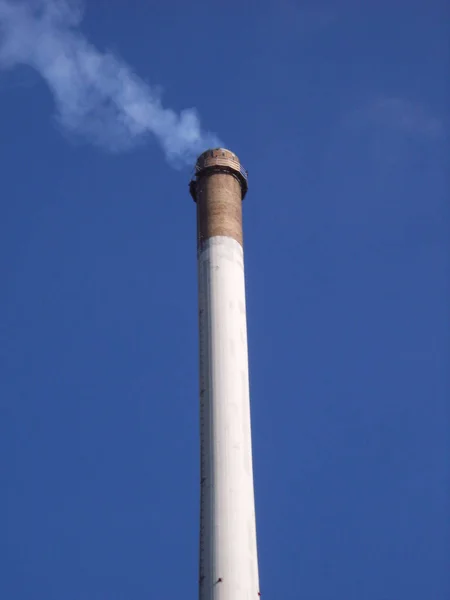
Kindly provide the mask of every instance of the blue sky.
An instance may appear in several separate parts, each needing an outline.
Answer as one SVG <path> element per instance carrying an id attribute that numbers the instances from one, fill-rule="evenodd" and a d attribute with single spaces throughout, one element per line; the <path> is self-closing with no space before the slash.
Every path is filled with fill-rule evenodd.
<path id="1" fill-rule="evenodd" d="M 13 62 L 0 73 L 2 194 L 0 226 L 0 454 L 2 534 L 0 596 L 4 600 L 123 600 L 197 598 L 199 487 L 195 206 L 188 194 L 192 152 L 214 133 L 239 156 L 249 172 L 250 189 L 244 205 L 246 270 L 257 520 L 262 598 L 293 600 L 446 600 L 450 597 L 449 558 L 449 226 L 447 173 L 449 142 L 449 6 L 445 1 L 379 2 L 269 0 L 246 2 L 88 0 L 78 30 L 102 53 L 110 50 L 127 68 L 138 94 L 176 112 L 196 107 L 196 143 L 184 144 L 192 133 L 171 120 L 166 129 L 136 122 L 112 136 L 122 115 L 90 93 L 87 113 L 74 115 L 73 86 L 66 89 L 63 119 L 48 85 L 34 68 Z M 28 29 L 20 39 L 15 27 L 15 55 L 37 62 Z M 0 66 L 7 67 L 5 56 L 5 12 L 0 12 Z"/>

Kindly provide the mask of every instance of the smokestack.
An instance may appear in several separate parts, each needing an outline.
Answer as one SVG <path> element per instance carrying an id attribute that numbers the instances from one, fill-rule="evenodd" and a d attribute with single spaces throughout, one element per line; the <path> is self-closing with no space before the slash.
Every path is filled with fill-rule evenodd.
<path id="1" fill-rule="evenodd" d="M 197 237 L 199 300 L 201 477 L 199 600 L 258 600 L 259 590 L 251 438 L 245 287 L 244 274 L 242 218 L 242 201 L 247 191 L 247 174 L 236 155 L 224 148 L 205 151 L 197 160 L 194 177 L 190 184 L 190 192 L 197 205 Z"/>

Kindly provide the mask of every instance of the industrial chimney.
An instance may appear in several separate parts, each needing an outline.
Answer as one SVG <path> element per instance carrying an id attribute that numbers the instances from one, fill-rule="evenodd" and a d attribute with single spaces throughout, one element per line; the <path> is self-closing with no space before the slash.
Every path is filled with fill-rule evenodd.
<path id="1" fill-rule="evenodd" d="M 199 600 L 258 600 L 259 590 L 251 438 L 245 289 L 243 256 L 242 201 L 247 191 L 247 174 L 236 155 L 225 149 L 219 148 L 204 152 L 197 160 L 194 177 L 190 183 L 190 192 L 197 205 L 197 237 L 199 300 L 201 482 Z"/>

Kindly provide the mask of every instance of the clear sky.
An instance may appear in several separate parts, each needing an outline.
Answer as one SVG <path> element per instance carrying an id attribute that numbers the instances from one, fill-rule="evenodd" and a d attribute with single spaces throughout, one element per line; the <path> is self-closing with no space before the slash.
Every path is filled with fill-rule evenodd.
<path id="1" fill-rule="evenodd" d="M 335 1 L 253 0 L 223 2 L 171 0 L 87 0 L 83 17 L 75 27 L 102 53 L 110 50 L 118 59 L 96 65 L 90 86 L 82 91 L 84 74 L 50 68 L 41 48 L 48 40 L 22 21 L 12 24 L 7 2 L 0 0 L 1 191 L 0 242 L 0 508 L 2 516 L 0 596 L 1 600 L 165 600 L 197 598 L 198 575 L 199 475 L 195 206 L 187 190 L 194 155 L 215 134 L 240 157 L 249 172 L 250 189 L 244 204 L 247 295 L 257 520 L 262 598 L 290 600 L 449 600 L 449 366 L 450 362 L 448 161 L 450 8 L 446 0 Z M 115 100 L 124 90 L 116 66 L 141 100 L 129 122 Z M 61 58 L 65 37 L 46 49 Z M 53 25 L 59 33 L 69 15 L 60 14 Z M 105 101 L 96 86 L 115 87 Z M 195 106 L 199 119 L 190 111 L 179 121 L 176 114 Z M 159 91 L 161 105 L 145 82 Z"/>

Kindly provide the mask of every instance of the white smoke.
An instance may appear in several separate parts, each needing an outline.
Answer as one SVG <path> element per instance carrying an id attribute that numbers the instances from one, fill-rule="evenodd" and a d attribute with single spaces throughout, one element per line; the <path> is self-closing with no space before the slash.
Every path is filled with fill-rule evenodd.
<path id="1" fill-rule="evenodd" d="M 140 79 L 122 60 L 108 52 L 102 53 L 86 40 L 77 28 L 83 18 L 79 1 L 63 0 L 0 0 L 0 69 L 10 69 L 22 64 L 32 67 L 44 78 L 53 94 L 57 111 L 56 117 L 59 124 L 69 131 L 83 136 L 90 141 L 110 151 L 126 150 L 149 134 L 153 134 L 160 142 L 169 161 L 175 164 L 191 163 L 199 153 L 207 148 L 221 145 L 215 135 L 202 131 L 196 111 L 191 108 L 178 113 L 163 107 L 157 91 Z"/>

